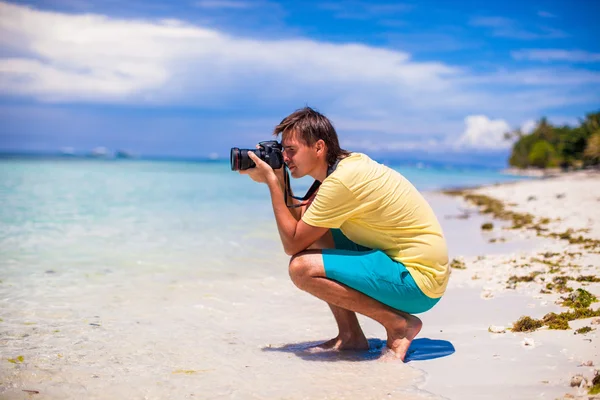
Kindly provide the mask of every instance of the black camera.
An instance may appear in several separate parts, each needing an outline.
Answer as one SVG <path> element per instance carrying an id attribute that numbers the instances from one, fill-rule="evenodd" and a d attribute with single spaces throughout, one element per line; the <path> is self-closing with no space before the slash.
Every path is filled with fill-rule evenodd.
<path id="1" fill-rule="evenodd" d="M 282 167 L 284 163 L 283 160 L 282 145 L 273 139 L 272 141 L 264 141 L 259 143 L 259 149 L 246 149 L 232 148 L 230 154 L 231 170 L 233 171 L 250 169 L 255 167 L 255 164 L 248 155 L 249 152 L 253 152 L 257 156 L 268 164 L 274 169 L 278 169 Z"/>

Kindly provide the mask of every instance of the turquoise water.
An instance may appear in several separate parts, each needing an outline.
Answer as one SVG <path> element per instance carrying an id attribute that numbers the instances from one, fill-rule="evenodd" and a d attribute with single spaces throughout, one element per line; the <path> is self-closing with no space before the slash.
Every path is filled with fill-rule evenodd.
<path id="1" fill-rule="evenodd" d="M 243 257 L 262 257 L 279 249 L 266 186 L 252 182 L 249 178 L 230 171 L 228 163 L 216 162 L 202 163 L 92 160 L 5 160 L 0 162 L 0 248 L 4 264 L 27 264 L 24 270 L 95 266 L 128 265 L 142 260 L 171 268 L 187 268 L 198 263 L 198 256 L 202 256 L 204 270 L 234 268 L 236 263 L 229 262 Z M 404 166 L 395 167 L 421 190 L 480 185 L 518 179 L 492 170 L 446 169 L 428 169 Z M 294 189 L 297 194 L 305 192 L 313 181 L 308 177 L 294 182 Z"/>
<path id="2" fill-rule="evenodd" d="M 246 256 L 258 257 L 278 248 L 269 200 L 266 187 L 229 170 L 229 163 L 213 162 L 200 163 L 90 160 L 5 160 L 0 162 L 0 249 L 3 255 L 3 263 L 27 263 L 27 268 L 57 268 L 55 260 L 61 260 L 64 266 L 77 265 L 122 263 L 142 259 L 151 259 L 153 263 L 169 264 L 170 268 L 187 268 L 195 256 L 202 255 L 205 268 L 231 266 L 219 251 L 227 251 L 230 258 L 243 252 Z M 492 170 L 445 169 L 422 169 L 398 165 L 398 170 L 422 190 L 479 185 L 517 179 Z M 313 181 L 308 177 L 294 182 L 295 193 L 304 193 Z"/>

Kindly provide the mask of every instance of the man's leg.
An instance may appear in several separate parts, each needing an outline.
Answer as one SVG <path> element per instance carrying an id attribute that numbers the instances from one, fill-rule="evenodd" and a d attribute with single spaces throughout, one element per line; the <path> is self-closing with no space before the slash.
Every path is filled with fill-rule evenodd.
<path id="1" fill-rule="evenodd" d="M 320 345 L 319 348 L 345 350 L 367 350 L 369 346 L 368 342 L 361 328 L 355 312 L 338 306 L 328 302 L 330 308 L 336 321 L 338 328 L 338 335 L 334 338 Z M 331 231 L 329 231 L 308 248 L 310 249 L 334 249 L 335 245 Z"/>
<path id="2" fill-rule="evenodd" d="M 345 309 L 328 302 L 328 304 L 333 314 L 338 326 L 338 335 L 334 338 L 317 346 L 324 349 L 349 350 L 368 350 L 369 346 L 368 342 L 360 326 L 355 312 L 350 310 Z"/>
<path id="3" fill-rule="evenodd" d="M 293 256 L 290 262 L 289 271 L 293 282 L 301 289 L 339 308 L 360 313 L 377 321 L 385 327 L 387 334 L 387 345 L 395 354 L 399 358 L 403 360 L 412 341 L 422 328 L 422 321 L 415 316 L 392 308 L 366 295 L 336 281 L 326 278 L 321 250 L 308 250 Z"/>

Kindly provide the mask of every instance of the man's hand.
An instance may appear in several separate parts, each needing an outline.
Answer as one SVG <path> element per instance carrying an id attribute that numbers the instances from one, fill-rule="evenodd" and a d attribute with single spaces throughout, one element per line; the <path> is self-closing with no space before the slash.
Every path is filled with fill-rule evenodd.
<path id="1" fill-rule="evenodd" d="M 239 174 L 249 175 L 251 179 L 257 182 L 261 183 L 278 182 L 278 178 L 273 170 L 270 165 L 263 161 L 257 156 L 252 152 L 248 152 L 248 155 L 253 162 L 255 163 L 256 167 L 245 170 L 241 170 Z"/>

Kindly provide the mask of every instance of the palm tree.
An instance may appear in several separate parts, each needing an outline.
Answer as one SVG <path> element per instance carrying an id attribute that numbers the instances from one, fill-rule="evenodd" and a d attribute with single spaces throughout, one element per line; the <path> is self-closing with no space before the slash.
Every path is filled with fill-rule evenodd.
<path id="1" fill-rule="evenodd" d="M 587 165 L 596 165 L 600 164 L 600 128 L 589 138 L 584 154 L 585 161 Z"/>
<path id="2" fill-rule="evenodd" d="M 595 133 L 595 132 L 600 131 L 600 110 L 599 112 L 586 114 L 586 118 L 582 121 L 581 120 L 581 125 L 587 132 L 590 136 Z"/>

